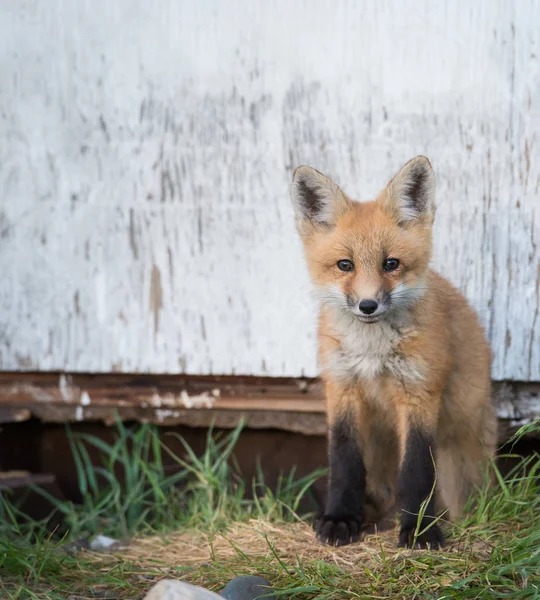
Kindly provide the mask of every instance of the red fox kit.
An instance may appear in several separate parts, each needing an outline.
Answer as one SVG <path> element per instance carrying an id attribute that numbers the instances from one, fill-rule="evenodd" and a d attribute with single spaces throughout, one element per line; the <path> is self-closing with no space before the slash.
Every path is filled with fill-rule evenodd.
<path id="1" fill-rule="evenodd" d="M 381 520 L 397 505 L 401 510 L 399 544 L 411 547 L 421 504 L 429 497 L 436 481 L 436 492 L 428 502 L 420 531 L 431 525 L 416 541 L 419 547 L 439 548 L 444 542 L 440 528 L 433 521 L 439 509 L 447 510 L 446 518 L 456 518 L 475 485 L 481 482 L 482 468 L 496 447 L 496 416 L 490 400 L 490 349 L 476 315 L 463 296 L 449 282 L 429 268 L 432 250 L 432 226 L 434 218 L 435 177 L 430 162 L 420 155 L 406 164 L 373 202 L 360 203 L 350 200 L 335 183 L 311 167 L 301 166 L 295 171 L 292 187 L 292 199 L 310 273 L 321 307 L 319 321 L 319 356 L 327 399 L 330 478 L 326 510 L 315 526 L 319 541 L 338 546 L 357 541 L 363 528 Z"/>

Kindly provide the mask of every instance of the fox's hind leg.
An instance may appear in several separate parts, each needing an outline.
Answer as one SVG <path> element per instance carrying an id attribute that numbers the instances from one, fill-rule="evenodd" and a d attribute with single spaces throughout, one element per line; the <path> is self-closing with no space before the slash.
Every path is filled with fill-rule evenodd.
<path id="1" fill-rule="evenodd" d="M 467 374 L 452 378 L 443 402 L 438 428 L 438 445 L 437 450 L 438 486 L 443 507 L 447 509 L 447 519 L 454 520 L 460 515 L 471 494 L 477 486 L 482 485 L 484 473 L 489 461 L 495 451 L 497 440 L 497 417 L 491 399 L 489 363 L 477 367 L 474 376 Z"/>
<path id="2" fill-rule="evenodd" d="M 368 524 L 375 522 L 386 514 L 394 502 L 394 490 L 397 473 L 398 451 L 391 431 L 382 430 L 389 419 L 381 419 L 374 407 L 367 402 L 359 388 L 345 388 L 329 382 L 326 387 L 328 406 L 329 438 L 329 464 L 330 470 L 327 505 L 324 513 L 315 525 L 318 540 L 338 547 L 358 540 L 362 529 Z"/>
<path id="3" fill-rule="evenodd" d="M 481 409 L 476 417 L 468 422 L 455 423 L 453 427 L 447 423 L 439 437 L 439 445 L 437 449 L 437 472 L 438 487 L 441 503 L 441 509 L 448 511 L 445 519 L 454 521 L 460 516 L 471 494 L 474 490 L 482 485 L 489 460 L 494 455 L 497 438 L 497 421 L 495 412 L 488 401 Z"/>

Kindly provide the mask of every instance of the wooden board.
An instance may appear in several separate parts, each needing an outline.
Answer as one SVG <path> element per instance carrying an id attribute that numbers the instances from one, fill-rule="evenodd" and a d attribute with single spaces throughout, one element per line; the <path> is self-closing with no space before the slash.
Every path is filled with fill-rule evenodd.
<path id="1" fill-rule="evenodd" d="M 264 378 L 102 375 L 26 374 L 0 374 L 0 415 L 12 415 L 15 422 L 35 417 L 45 422 L 98 421 L 113 424 L 117 418 L 127 421 L 149 422 L 164 425 L 180 424 L 198 427 L 216 426 L 226 428 L 236 427 L 242 420 L 249 428 L 286 430 L 311 435 L 326 435 L 325 403 L 320 382 L 316 380 L 276 379 Z M 499 417 L 501 442 L 505 440 L 522 425 L 528 423 L 540 414 L 540 384 L 517 384 L 503 383 L 494 385 L 494 397 Z"/>
<path id="2" fill-rule="evenodd" d="M 493 375 L 496 380 L 540 381 L 540 110 L 540 1 L 392 0 L 385 2 L 340 0 L 252 2 L 240 1 L 106 0 L 3 2 L 0 36 L 0 369 L 35 371 L 233 374 L 300 377 L 316 375 L 314 306 L 288 197 L 290 175 L 297 164 L 308 163 L 335 177 L 354 198 L 370 199 L 404 161 L 421 152 L 433 160 L 439 184 L 434 264 L 467 294 L 487 327 L 495 356 Z"/>

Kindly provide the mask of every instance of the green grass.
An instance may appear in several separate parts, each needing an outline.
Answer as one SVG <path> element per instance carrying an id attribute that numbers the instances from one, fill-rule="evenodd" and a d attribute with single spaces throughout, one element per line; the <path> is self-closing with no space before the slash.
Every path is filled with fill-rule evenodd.
<path id="1" fill-rule="evenodd" d="M 534 455 L 524 458 L 504 480 L 497 468 L 493 467 L 496 482 L 492 488 L 486 486 L 470 505 L 465 518 L 449 530 L 449 537 L 454 547 L 444 552 L 408 551 L 390 554 L 383 543 L 378 554 L 372 555 L 374 562 L 368 566 L 359 564 L 346 568 L 318 560 L 299 560 L 286 563 L 280 559 L 278 549 L 269 542 L 271 553 L 266 559 L 253 561 L 247 553 L 239 550 L 234 560 L 224 564 L 207 565 L 190 574 L 190 580 L 219 589 L 227 580 L 240 573 L 261 574 L 269 579 L 285 598 L 333 599 L 342 598 L 401 598 L 405 599 L 444 598 L 474 599 L 517 598 L 540 599 L 540 456 Z"/>
<path id="2" fill-rule="evenodd" d="M 158 430 L 146 424 L 131 430 L 118 422 L 118 435 L 114 444 L 106 444 L 94 436 L 69 434 L 77 469 L 79 487 L 85 498 L 83 505 L 61 502 L 40 491 L 56 516 L 61 515 L 62 526 L 52 533 L 47 530 L 47 520 L 38 523 L 27 518 L 5 492 L 0 498 L 0 599 L 46 598 L 106 598 L 142 598 L 152 581 L 165 575 L 180 578 L 217 590 L 238 574 L 259 574 L 271 581 L 279 597 L 304 599 L 393 598 L 421 599 L 436 598 L 515 598 L 540 599 L 540 458 L 537 454 L 521 460 L 505 479 L 494 465 L 495 483 L 479 492 L 463 520 L 450 528 L 451 547 L 445 552 L 395 551 L 393 542 L 371 542 L 372 552 L 365 554 L 362 544 L 345 548 L 347 560 L 334 561 L 330 552 L 324 561 L 317 554 L 315 540 L 309 547 L 285 548 L 285 542 L 262 531 L 253 533 L 267 548 L 266 554 L 254 553 L 230 537 L 232 551 L 224 561 L 217 553 L 214 561 L 194 567 L 162 564 L 158 553 L 144 560 L 66 552 L 66 542 L 100 532 L 118 539 L 157 533 L 163 536 L 175 530 L 222 531 L 226 537 L 234 523 L 254 518 L 275 523 L 278 529 L 285 521 L 296 522 L 300 502 L 321 472 L 297 481 L 293 473 L 284 476 L 273 493 L 265 486 L 261 468 L 255 482 L 245 482 L 238 472 L 233 453 L 241 428 L 221 437 L 209 430 L 205 452 L 199 457 L 180 439 L 185 451 L 184 460 L 171 454 L 160 441 Z M 88 454 L 91 446 L 102 452 L 102 466 L 93 468 Z M 540 421 L 522 431 L 520 435 L 540 430 Z M 173 474 L 166 466 L 167 462 L 177 464 Z"/>
<path id="3" fill-rule="evenodd" d="M 169 434 L 180 442 L 187 458 L 182 459 L 172 453 L 160 439 L 158 428 L 148 424 L 129 429 L 118 420 L 116 442 L 109 444 L 94 436 L 86 434 L 73 435 L 69 428 L 67 432 L 76 467 L 79 489 L 84 500 L 82 504 L 61 501 L 39 488 L 34 488 L 62 519 L 60 533 L 74 539 L 91 536 L 98 533 L 120 539 L 183 528 L 222 528 L 232 521 L 263 516 L 274 519 L 285 519 L 294 511 L 313 483 L 323 473 L 323 469 L 301 479 L 296 479 L 294 471 L 279 479 L 275 494 L 265 486 L 261 467 L 255 481 L 247 482 L 242 478 L 232 453 L 242 430 L 242 424 L 228 435 L 215 434 L 211 427 L 208 431 L 205 452 L 198 457 L 180 435 Z M 91 465 L 89 447 L 95 447 L 101 454 L 101 467 Z M 24 526 L 33 530 L 40 525 L 28 520 Z M 170 465 L 166 467 L 164 458 L 168 458 Z M 256 498 L 248 499 L 248 491 Z M 9 500 L 3 501 L 7 509 Z"/>

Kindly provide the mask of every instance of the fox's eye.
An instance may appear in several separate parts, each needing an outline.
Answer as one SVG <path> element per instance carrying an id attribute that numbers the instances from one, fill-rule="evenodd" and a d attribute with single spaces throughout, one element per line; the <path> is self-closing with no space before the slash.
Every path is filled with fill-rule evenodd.
<path id="1" fill-rule="evenodd" d="M 389 258 L 384 262 L 383 267 L 385 271 L 390 272 L 395 270 L 399 267 L 400 261 L 397 259 L 393 258 Z"/>
<path id="2" fill-rule="evenodd" d="M 350 260 L 342 259 L 344 260 L 339 260 L 337 263 L 338 268 L 342 271 L 351 271 L 354 269 L 354 265 Z"/>

